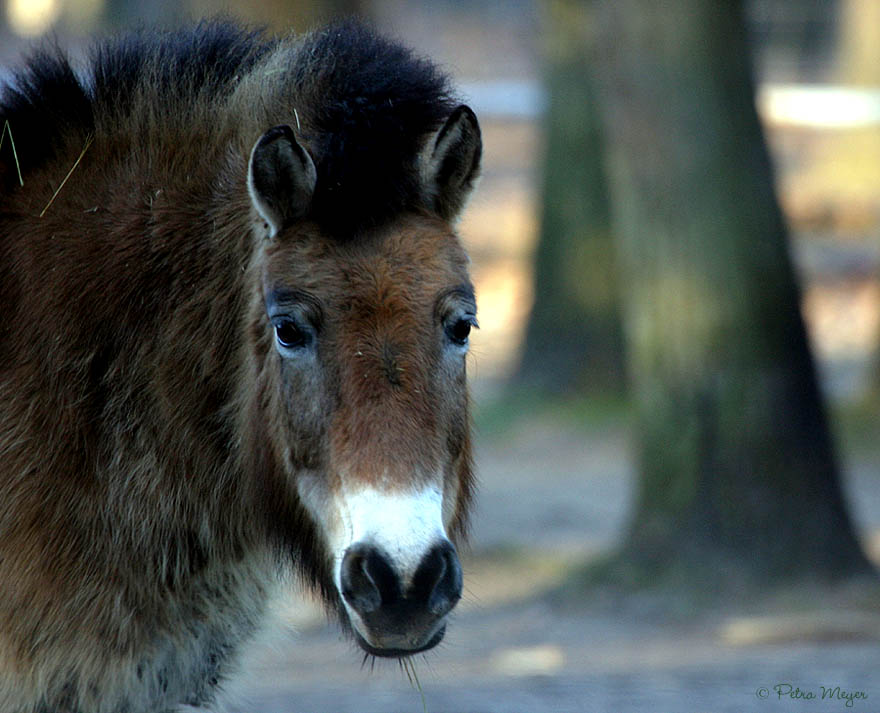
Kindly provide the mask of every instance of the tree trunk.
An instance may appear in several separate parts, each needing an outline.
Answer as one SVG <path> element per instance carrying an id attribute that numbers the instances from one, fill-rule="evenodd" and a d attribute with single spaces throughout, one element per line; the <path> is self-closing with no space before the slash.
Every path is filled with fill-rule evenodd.
<path id="1" fill-rule="evenodd" d="M 880 4 L 874 0 L 844 0 L 840 10 L 841 16 L 838 43 L 838 60 L 837 77 L 841 83 L 875 89 L 880 88 Z M 844 140 L 835 144 L 835 163 L 844 168 L 844 176 L 859 176 L 867 191 L 874 199 L 876 215 L 876 193 L 880 180 L 880 133 L 874 125 L 861 130 L 849 132 Z M 880 348 L 878 348 L 874 358 L 871 380 L 868 386 L 868 402 L 875 406 L 880 400 Z"/>
<path id="2" fill-rule="evenodd" d="M 799 294 L 787 248 L 786 228 L 775 196 L 771 166 L 754 105 L 741 3 L 710 0 L 671 0 L 662 3 L 637 0 L 608 0 L 602 3 L 603 75 L 602 89 L 607 115 L 609 172 L 621 269 L 629 370 L 636 408 L 639 477 L 635 509 L 626 547 L 627 555 L 654 569 L 685 568 L 702 577 L 717 578 L 721 561 L 759 580 L 806 576 L 822 579 L 869 571 L 844 506 L 823 407 L 799 309 Z"/>
<path id="3" fill-rule="evenodd" d="M 838 45 L 838 63 L 837 79 L 845 84 L 873 88 L 877 88 L 880 83 L 880 29 L 880 4 L 873 0 L 841 0 Z"/>
<path id="4" fill-rule="evenodd" d="M 545 84 L 548 96 L 548 108 L 545 120 L 546 148 L 544 157 L 540 236 L 535 259 L 534 305 L 527 328 L 524 352 L 517 376 L 520 382 L 553 392 L 620 395 L 623 387 L 624 363 L 607 189 L 602 162 L 602 135 L 591 73 L 594 49 L 593 0 L 551 0 L 545 3 Z"/>

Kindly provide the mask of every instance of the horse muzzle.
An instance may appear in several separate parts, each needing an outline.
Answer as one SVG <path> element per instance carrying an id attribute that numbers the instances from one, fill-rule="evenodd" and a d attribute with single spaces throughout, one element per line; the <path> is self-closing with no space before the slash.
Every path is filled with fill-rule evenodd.
<path id="1" fill-rule="evenodd" d="M 446 617 L 460 599 L 462 590 L 462 569 L 454 546 L 444 538 L 429 548 L 412 573 L 404 572 L 380 546 L 366 542 L 355 543 L 347 549 L 342 559 L 340 575 L 340 591 L 358 643 L 369 654 L 385 657 L 403 657 L 430 649 L 440 642 L 444 636 Z"/>

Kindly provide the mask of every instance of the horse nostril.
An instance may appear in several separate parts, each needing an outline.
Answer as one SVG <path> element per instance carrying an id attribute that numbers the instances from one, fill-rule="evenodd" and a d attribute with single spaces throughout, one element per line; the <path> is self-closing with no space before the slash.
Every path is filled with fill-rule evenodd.
<path id="1" fill-rule="evenodd" d="M 380 549 L 372 544 L 358 543 L 348 548 L 341 563 L 340 590 L 347 605 L 357 613 L 368 628 L 375 631 L 394 630 L 406 626 L 425 627 L 446 615 L 460 599 L 462 588 L 462 571 L 455 549 L 448 541 L 442 541 L 425 553 L 405 592 L 404 581 L 397 573 L 389 557 Z"/>
<path id="2" fill-rule="evenodd" d="M 422 560 L 413 579 L 412 588 L 412 598 L 425 602 L 429 611 L 436 616 L 443 616 L 451 610 L 462 596 L 462 572 L 457 554 L 452 544 L 447 541 L 432 548 Z"/>
<path id="3" fill-rule="evenodd" d="M 377 610 L 381 606 L 390 604 L 401 596 L 401 588 L 400 581 L 385 555 L 375 547 L 367 544 L 356 544 L 349 548 L 344 555 L 341 567 L 341 592 L 346 601 L 361 615 L 369 614 Z"/>

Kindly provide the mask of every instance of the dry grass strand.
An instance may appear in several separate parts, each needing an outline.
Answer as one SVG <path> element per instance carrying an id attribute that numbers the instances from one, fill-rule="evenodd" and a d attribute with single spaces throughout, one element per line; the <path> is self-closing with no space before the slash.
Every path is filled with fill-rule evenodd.
<path id="1" fill-rule="evenodd" d="M 54 201 L 77 167 L 94 140 L 94 136 L 90 134 L 87 138 L 84 146 L 80 154 L 69 171 L 53 194 L 49 201 L 39 215 L 41 219 L 45 214 Z"/>
<path id="2" fill-rule="evenodd" d="M 23 180 L 21 172 L 20 163 L 18 158 L 14 140 L 12 133 L 11 126 L 7 119 L 4 123 L 2 134 L 0 134 L 0 148 L 2 148 L 3 142 L 8 134 L 19 181 L 21 187 L 23 187 Z"/>

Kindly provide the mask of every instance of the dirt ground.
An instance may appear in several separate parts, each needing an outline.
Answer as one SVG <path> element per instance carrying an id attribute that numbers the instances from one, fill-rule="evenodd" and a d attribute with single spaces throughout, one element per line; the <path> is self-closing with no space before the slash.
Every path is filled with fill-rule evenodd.
<path id="1" fill-rule="evenodd" d="M 827 593 L 820 598 L 791 592 L 780 599 L 693 614 L 685 609 L 674 614 L 654 607 L 650 598 L 620 607 L 606 600 L 559 606 L 544 594 L 560 582 L 571 567 L 612 546 L 626 520 L 632 469 L 625 430 L 617 427 L 589 434 L 545 424 L 520 427 L 504 437 L 483 440 L 478 453 L 482 485 L 470 549 L 465 562 L 466 594 L 440 647 L 414 660 L 421 693 L 396 662 L 362 664 L 357 648 L 324 621 L 315 604 L 292 599 L 279 605 L 279 624 L 249 653 L 246 673 L 231 691 L 226 710 L 244 713 L 397 713 L 555 713 L 588 711 L 616 713 L 762 713 L 847 711 L 880 713 L 880 598 L 861 589 Z M 880 554 L 880 473 L 875 459 L 867 456 L 848 467 L 847 492 L 854 516 L 875 562 Z"/>

